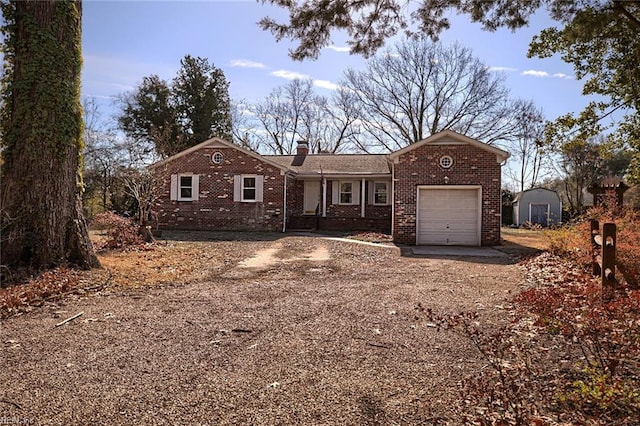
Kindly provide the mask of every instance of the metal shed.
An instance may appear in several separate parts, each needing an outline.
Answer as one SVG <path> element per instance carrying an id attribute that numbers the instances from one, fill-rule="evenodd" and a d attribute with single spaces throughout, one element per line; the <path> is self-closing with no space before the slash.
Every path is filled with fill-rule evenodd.
<path id="1" fill-rule="evenodd" d="M 557 192 L 546 188 L 533 188 L 517 194 L 513 201 L 513 224 L 518 227 L 527 222 L 544 226 L 548 226 L 560 223 L 562 219 L 562 202 Z"/>

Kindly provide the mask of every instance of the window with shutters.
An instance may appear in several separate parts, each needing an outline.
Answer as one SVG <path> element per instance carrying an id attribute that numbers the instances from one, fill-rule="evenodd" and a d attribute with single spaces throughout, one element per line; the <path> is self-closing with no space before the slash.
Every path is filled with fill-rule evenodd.
<path id="1" fill-rule="evenodd" d="M 170 199 L 173 201 L 199 201 L 199 174 L 186 173 L 184 174 L 172 174 L 170 184 Z"/>
<path id="2" fill-rule="evenodd" d="M 256 201 L 256 188 L 257 190 L 256 181 L 256 176 L 242 176 L 242 201 Z"/>
<path id="3" fill-rule="evenodd" d="M 184 201 L 188 201 L 193 200 L 193 175 L 179 175 L 178 178 L 178 200 Z"/>
<path id="4" fill-rule="evenodd" d="M 233 177 L 234 181 L 234 202 L 258 203 L 263 202 L 264 192 L 264 175 L 236 175 Z"/>

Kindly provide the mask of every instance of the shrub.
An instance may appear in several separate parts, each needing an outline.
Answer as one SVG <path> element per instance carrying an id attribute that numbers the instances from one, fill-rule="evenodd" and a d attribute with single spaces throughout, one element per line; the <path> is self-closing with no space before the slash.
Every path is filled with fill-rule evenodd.
<path id="1" fill-rule="evenodd" d="M 607 303 L 602 303 L 597 281 L 585 275 L 582 279 L 570 282 L 564 285 L 530 289 L 518 295 L 514 300 L 523 311 L 537 315 L 535 324 L 550 334 L 562 337 L 565 342 L 565 350 L 570 353 L 573 347 L 578 349 L 581 361 L 575 362 L 560 380 L 556 395 L 558 403 L 565 409 L 585 413 L 612 421 L 633 414 L 640 415 L 640 394 L 636 391 L 640 386 L 640 292 L 629 292 L 627 297 L 622 297 Z"/>
<path id="2" fill-rule="evenodd" d="M 581 221 L 564 227 L 547 231 L 547 236 L 549 240 L 549 250 L 552 254 L 571 259 L 584 269 L 589 268 L 592 261 L 592 249 L 590 239 L 590 219 L 596 219 L 602 224 L 608 222 L 616 223 L 617 229 L 616 263 L 620 273 L 629 287 L 636 289 L 640 288 L 640 213 L 629 209 L 624 209 L 620 211 L 602 208 L 597 208 L 589 211 Z"/>
<path id="3" fill-rule="evenodd" d="M 99 248 L 118 249 L 135 246 L 139 246 L 144 244 L 144 240 L 141 236 L 139 226 L 133 220 L 117 215 L 112 212 L 97 214 L 91 224 L 93 229 L 98 229 L 105 230 L 107 238 Z"/>

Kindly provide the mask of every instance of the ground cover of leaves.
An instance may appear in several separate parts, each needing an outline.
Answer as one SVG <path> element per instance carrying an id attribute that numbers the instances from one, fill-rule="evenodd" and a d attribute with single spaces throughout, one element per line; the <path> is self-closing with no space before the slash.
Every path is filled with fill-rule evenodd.
<path id="1" fill-rule="evenodd" d="M 105 270 L 95 272 L 106 284 L 97 291 L 72 294 L 1 322 L 0 418 L 18 419 L 24 423 L 61 425 L 88 424 L 212 425 L 239 424 L 459 424 L 458 409 L 463 400 L 456 385 L 464 376 L 487 365 L 465 338 L 451 331 L 439 331 L 420 314 L 426 307 L 442 313 L 478 309 L 481 321 L 492 323 L 509 314 L 506 300 L 523 287 L 523 271 L 514 258 L 427 259 L 407 256 L 407 250 L 302 236 L 256 235 L 241 239 L 177 234 L 148 250 L 100 255 Z M 79 317 L 56 328 L 56 324 L 79 313 Z M 255 260 L 267 252 L 267 262 Z"/>

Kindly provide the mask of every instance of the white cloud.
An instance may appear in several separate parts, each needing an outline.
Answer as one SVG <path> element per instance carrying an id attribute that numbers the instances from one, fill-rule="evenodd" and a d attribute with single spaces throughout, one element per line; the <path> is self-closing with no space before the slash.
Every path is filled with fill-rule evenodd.
<path id="1" fill-rule="evenodd" d="M 526 70 L 522 72 L 521 75 L 527 76 L 542 77 L 549 77 L 550 75 L 548 72 L 539 70 Z"/>
<path id="2" fill-rule="evenodd" d="M 573 79 L 573 76 L 568 75 L 563 73 L 556 73 L 552 76 L 556 78 L 567 79 Z"/>
<path id="3" fill-rule="evenodd" d="M 292 71 L 282 70 L 278 70 L 271 72 L 270 75 L 290 80 L 299 79 L 308 79 L 309 77 L 308 75 Z"/>
<path id="4" fill-rule="evenodd" d="M 492 66 L 488 67 L 488 70 L 494 72 L 502 72 L 500 71 L 508 72 L 512 72 L 517 70 L 517 69 L 512 67 L 498 66 Z"/>
<path id="5" fill-rule="evenodd" d="M 342 46 L 330 45 L 332 46 L 327 46 L 326 49 L 329 49 L 335 51 L 335 52 L 346 53 L 350 52 L 350 47 L 346 46 Z"/>
<path id="6" fill-rule="evenodd" d="M 313 82 L 314 86 L 331 90 L 337 90 L 339 86 L 336 84 L 330 81 L 326 80 L 314 80 Z"/>
<path id="7" fill-rule="evenodd" d="M 266 66 L 262 63 L 244 59 L 235 59 L 231 61 L 229 65 L 232 67 L 251 68 L 266 68 Z"/>

